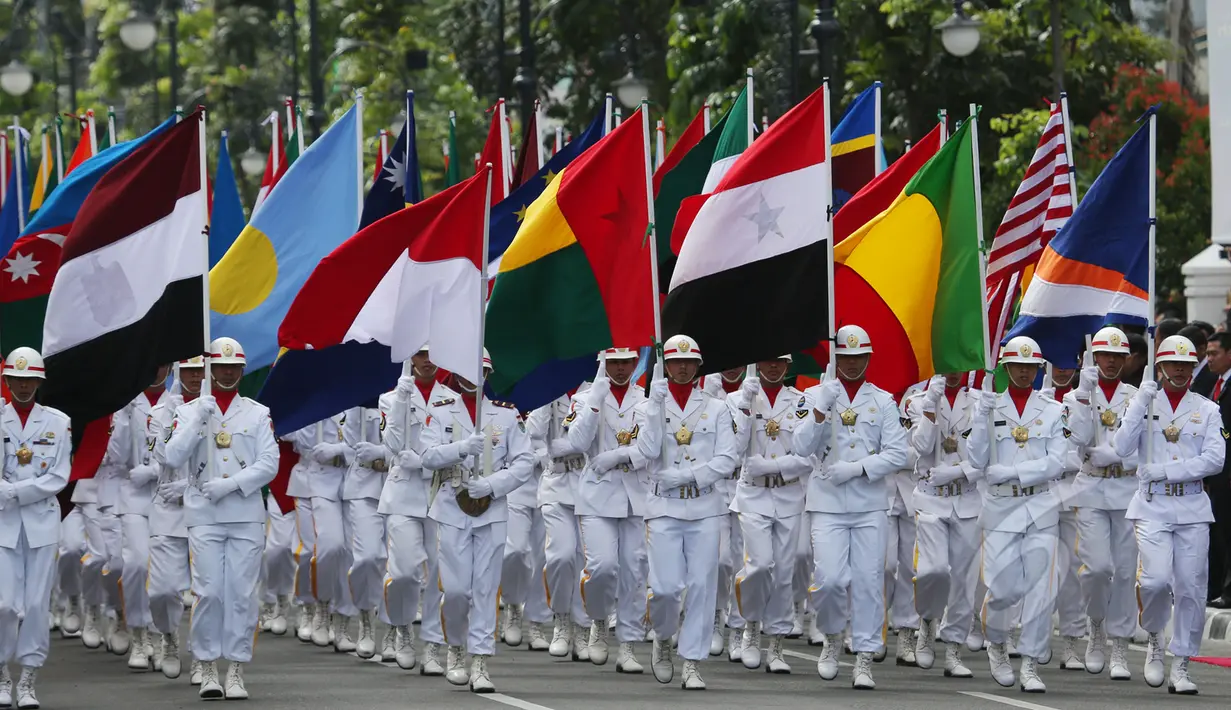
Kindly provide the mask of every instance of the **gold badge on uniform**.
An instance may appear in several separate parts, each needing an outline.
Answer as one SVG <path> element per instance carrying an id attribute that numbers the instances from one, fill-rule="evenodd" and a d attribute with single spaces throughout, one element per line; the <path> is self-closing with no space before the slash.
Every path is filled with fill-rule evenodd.
<path id="1" fill-rule="evenodd" d="M 766 422 L 765 431 L 768 436 L 775 439 L 780 433 L 780 423 L 776 420 L 771 419 Z"/>
<path id="2" fill-rule="evenodd" d="M 1115 426 L 1118 419 L 1116 412 L 1110 409 L 1105 409 L 1100 416 L 1100 421 L 1104 426 L 1109 428 Z"/>
<path id="3" fill-rule="evenodd" d="M 1019 425 L 1012 429 L 1012 435 L 1015 442 L 1022 444 L 1028 440 L 1029 436 L 1029 430 L 1027 427 Z"/>
<path id="4" fill-rule="evenodd" d="M 621 430 L 616 433 L 616 441 L 621 446 L 626 446 L 632 443 L 632 433 L 627 430 Z"/>
<path id="5" fill-rule="evenodd" d="M 24 443 L 16 452 L 16 457 L 20 465 L 29 465 L 32 461 L 33 453 Z"/>
<path id="6" fill-rule="evenodd" d="M 221 431 L 216 434 L 214 438 L 215 442 L 217 448 L 222 449 L 230 448 L 232 441 L 232 436 L 229 432 Z"/>
<path id="7" fill-rule="evenodd" d="M 1179 428 L 1172 424 L 1163 429 L 1164 436 L 1167 442 L 1172 443 L 1177 443 L 1179 438 L 1180 432 Z"/>
<path id="8" fill-rule="evenodd" d="M 674 437 L 678 445 L 687 446 L 690 444 L 692 437 L 692 433 L 686 426 L 683 426 L 675 433 Z"/>
<path id="9" fill-rule="evenodd" d="M 958 449 L 958 445 L 955 437 L 945 437 L 942 442 L 942 451 L 946 454 L 951 454 L 956 453 Z"/>
<path id="10" fill-rule="evenodd" d="M 847 409 L 840 413 L 840 418 L 843 425 L 848 426 L 853 426 L 856 422 L 858 417 L 857 412 L 852 409 Z"/>

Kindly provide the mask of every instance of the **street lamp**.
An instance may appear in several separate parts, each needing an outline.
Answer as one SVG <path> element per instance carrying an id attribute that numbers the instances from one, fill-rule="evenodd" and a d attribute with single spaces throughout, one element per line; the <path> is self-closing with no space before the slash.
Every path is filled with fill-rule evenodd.
<path id="1" fill-rule="evenodd" d="M 247 150 L 240 156 L 240 166 L 243 173 L 250 177 L 256 177 L 262 175 L 265 169 L 266 159 L 262 154 L 256 151 L 253 147 L 249 146 Z"/>
<path id="2" fill-rule="evenodd" d="M 982 22 L 966 15 L 962 7 L 962 0 L 953 0 L 954 11 L 951 16 L 935 28 L 941 32 L 941 38 L 944 48 L 952 55 L 958 57 L 964 57 L 973 53 L 978 46 L 981 38 L 980 29 Z"/>
<path id="3" fill-rule="evenodd" d="M 0 89 L 13 96 L 18 97 L 27 93 L 33 86 L 34 78 L 30 68 L 15 60 L 0 69 Z"/>
<path id="4" fill-rule="evenodd" d="M 129 49 L 136 52 L 143 52 L 151 48 L 157 39 L 157 27 L 155 21 L 148 15 L 140 11 L 134 11 L 121 24 L 119 28 L 119 36 L 123 44 Z"/>
<path id="5" fill-rule="evenodd" d="M 619 102 L 626 108 L 631 109 L 638 107 L 648 93 L 648 85 L 630 70 L 628 74 L 612 84 Z"/>

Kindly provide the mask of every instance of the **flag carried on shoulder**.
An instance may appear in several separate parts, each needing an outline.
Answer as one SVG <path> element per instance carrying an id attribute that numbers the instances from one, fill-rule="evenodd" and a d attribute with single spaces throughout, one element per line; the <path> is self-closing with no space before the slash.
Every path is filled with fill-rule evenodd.
<path id="1" fill-rule="evenodd" d="M 830 192 L 826 92 L 824 86 L 785 114 L 729 168 L 711 193 L 685 199 L 676 218 L 675 232 L 686 231 L 662 314 L 664 336 L 682 333 L 694 337 L 706 353 L 705 372 L 733 368 L 810 347 L 828 335 L 828 242 L 832 233 L 827 211 Z"/>
<path id="2" fill-rule="evenodd" d="M 207 212 L 201 150 L 204 116 L 198 111 L 165 132 L 141 144 L 99 180 L 84 201 L 64 242 L 60 270 L 48 298 L 43 344 L 47 381 L 43 388 L 43 401 L 69 414 L 80 433 L 86 424 L 120 410 L 154 380 L 159 366 L 200 354 L 203 348 Z"/>

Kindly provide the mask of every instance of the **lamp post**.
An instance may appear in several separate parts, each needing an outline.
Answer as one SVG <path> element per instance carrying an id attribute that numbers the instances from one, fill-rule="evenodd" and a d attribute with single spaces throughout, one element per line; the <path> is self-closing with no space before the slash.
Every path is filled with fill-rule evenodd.
<path id="1" fill-rule="evenodd" d="M 250 145 L 240 157 L 240 166 L 243 173 L 249 177 L 257 177 L 262 175 L 265 169 L 266 161 L 266 157 L 257 151 Z"/>
<path id="2" fill-rule="evenodd" d="M 822 80 L 830 78 L 830 101 L 835 106 L 840 106 L 842 98 L 842 82 L 838 76 L 837 49 L 837 39 L 841 28 L 834 15 L 834 0 L 818 0 L 815 18 L 809 26 L 809 32 L 817 46 L 818 66 Z"/>
<path id="3" fill-rule="evenodd" d="M 1060 0 L 1052 0 L 1050 6 L 1050 18 L 1052 46 L 1053 79 L 1055 84 L 1057 101 L 1064 92 L 1064 62 L 1062 50 L 1062 44 L 1063 40 L 1062 29 L 1061 7 Z"/>
<path id="4" fill-rule="evenodd" d="M 34 77 L 32 72 L 26 65 L 14 60 L 0 69 L 0 89 L 15 97 L 23 96 L 31 90 L 34 82 Z"/>
<path id="5" fill-rule="evenodd" d="M 523 132 L 529 128 L 532 114 L 535 109 L 537 94 L 538 82 L 535 70 L 536 55 L 532 33 L 532 8 L 529 0 L 519 0 L 518 17 L 520 50 L 518 70 L 513 83 L 518 93 Z M 503 92 L 503 63 L 500 63 L 500 79 L 501 85 L 498 89 L 498 93 Z M 503 30 L 499 33 L 500 41 L 500 53 L 503 61 Z M 503 10 L 501 10 L 501 28 L 503 28 Z M 500 5 L 503 9 L 503 0 L 500 0 Z"/>
<path id="6" fill-rule="evenodd" d="M 980 29 L 983 23 L 965 14 L 962 0 L 953 0 L 953 14 L 943 22 L 935 27 L 941 34 L 941 41 L 947 52 L 956 57 L 964 57 L 969 55 L 977 49 L 981 39 Z"/>
<path id="7" fill-rule="evenodd" d="M 627 0 L 620 0 L 620 15 L 624 30 L 623 45 L 622 49 L 626 58 L 627 73 L 612 84 L 616 97 L 622 106 L 630 110 L 639 106 L 642 100 L 648 93 L 647 83 L 638 76 L 639 62 L 639 55 L 635 20 L 627 5 Z"/>

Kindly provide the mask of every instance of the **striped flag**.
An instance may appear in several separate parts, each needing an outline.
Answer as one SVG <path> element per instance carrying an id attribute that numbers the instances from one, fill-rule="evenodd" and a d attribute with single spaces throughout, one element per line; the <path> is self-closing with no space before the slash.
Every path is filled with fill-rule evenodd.
<path id="1" fill-rule="evenodd" d="M 1066 146 L 1066 134 L 1061 106 L 1053 106 L 1036 151 L 995 235 L 988 259 L 986 282 L 991 342 L 999 345 L 1008 327 L 1020 295 L 1025 292 L 1043 250 L 1073 213 L 1074 205 Z"/>

